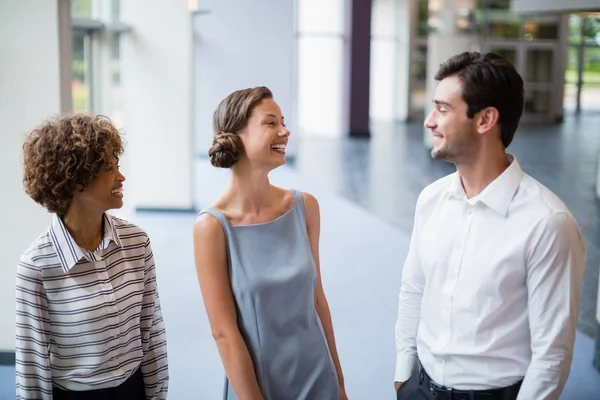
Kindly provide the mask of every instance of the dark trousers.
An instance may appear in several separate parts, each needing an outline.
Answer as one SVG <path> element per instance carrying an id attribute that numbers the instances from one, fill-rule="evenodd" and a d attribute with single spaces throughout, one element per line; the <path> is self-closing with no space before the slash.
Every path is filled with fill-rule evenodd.
<path id="1" fill-rule="evenodd" d="M 419 369 L 415 371 L 409 379 L 401 386 L 397 393 L 397 400 L 516 400 L 520 388 L 521 382 L 506 388 L 487 390 L 468 391 L 458 390 L 450 390 L 441 387 L 433 382 L 422 367 L 419 365 Z"/>
<path id="2" fill-rule="evenodd" d="M 56 400 L 145 400 L 144 383 L 140 367 L 130 378 L 129 378 L 119 386 L 112 388 L 100 389 L 88 391 L 69 391 L 53 386 L 53 399 Z"/>

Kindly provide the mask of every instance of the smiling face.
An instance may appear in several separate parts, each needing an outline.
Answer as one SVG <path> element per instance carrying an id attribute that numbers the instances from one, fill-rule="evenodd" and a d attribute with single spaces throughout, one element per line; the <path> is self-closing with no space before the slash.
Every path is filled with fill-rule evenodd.
<path id="1" fill-rule="evenodd" d="M 284 122 L 284 118 L 278 105 L 272 98 L 266 98 L 261 101 L 255 106 L 246 126 L 239 134 L 243 143 L 244 151 L 244 157 L 247 158 L 251 165 L 265 167 L 270 170 L 279 167 L 285 163 L 285 151 L 290 134 Z"/>
<path id="2" fill-rule="evenodd" d="M 120 171 L 117 158 L 112 157 L 102 168 L 97 176 L 91 181 L 89 185 L 80 192 L 76 192 L 72 200 L 72 204 L 77 203 L 78 209 L 85 209 L 95 213 L 103 213 L 111 209 L 120 209 L 123 205 L 123 183 L 126 179 Z"/>
<path id="3" fill-rule="evenodd" d="M 424 124 L 431 132 L 434 138 L 434 144 L 431 152 L 432 158 L 459 164 L 467 161 L 473 157 L 477 147 L 479 138 L 477 132 L 475 120 L 467 117 L 467 104 L 461 97 L 462 85 L 459 78 L 455 76 L 449 76 L 438 83 L 434 99 L 434 108 L 427 117 Z"/>

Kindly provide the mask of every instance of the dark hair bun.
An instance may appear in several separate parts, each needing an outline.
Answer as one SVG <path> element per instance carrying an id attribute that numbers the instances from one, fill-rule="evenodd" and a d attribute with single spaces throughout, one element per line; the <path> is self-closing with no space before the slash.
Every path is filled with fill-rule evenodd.
<path id="1" fill-rule="evenodd" d="M 240 137 L 236 134 L 219 131 L 214 135 L 212 147 L 209 150 L 208 154 L 212 165 L 219 168 L 230 168 L 237 162 L 241 155 L 243 148 L 243 144 Z"/>

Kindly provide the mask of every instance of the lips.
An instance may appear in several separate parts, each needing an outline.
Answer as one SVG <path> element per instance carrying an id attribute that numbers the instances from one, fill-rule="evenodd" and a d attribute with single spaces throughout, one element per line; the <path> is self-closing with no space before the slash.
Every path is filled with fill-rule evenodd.
<path id="1" fill-rule="evenodd" d="M 271 149 L 280 154 L 285 154 L 285 149 L 287 145 L 287 143 L 285 142 L 279 142 L 281 143 L 276 143 L 271 145 Z"/>
<path id="2" fill-rule="evenodd" d="M 111 192 L 112 195 L 119 198 L 123 198 L 123 188 L 121 185 L 120 187 L 114 188 Z"/>

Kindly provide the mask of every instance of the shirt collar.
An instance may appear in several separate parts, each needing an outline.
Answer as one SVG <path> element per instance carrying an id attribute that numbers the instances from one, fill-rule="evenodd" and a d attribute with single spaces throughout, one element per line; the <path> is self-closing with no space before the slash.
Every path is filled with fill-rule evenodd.
<path id="1" fill-rule="evenodd" d="M 105 223 L 104 226 L 104 230 L 103 241 L 100 246 L 104 249 L 107 248 L 111 241 L 115 243 L 117 246 L 121 247 L 121 243 L 119 239 L 117 231 L 115 227 L 113 218 L 105 213 L 104 216 Z"/>
<path id="2" fill-rule="evenodd" d="M 476 202 L 480 202 L 484 204 L 495 212 L 504 217 L 507 215 L 510 204 L 519 186 L 524 175 L 516 158 L 511 154 L 507 154 L 508 168 L 485 188 L 480 194 L 471 200 Z M 450 182 L 447 190 L 449 194 L 456 198 L 467 198 L 461 182 L 460 175 L 456 172 Z"/>
<path id="3" fill-rule="evenodd" d="M 93 253 L 78 246 L 70 234 L 60 217 L 54 214 L 50 225 L 49 231 L 51 240 L 55 248 L 63 270 L 68 273 L 73 266 L 77 264 L 80 260 L 85 259 L 89 261 L 96 261 Z M 98 250 L 103 250 L 107 248 L 111 241 L 120 246 L 121 246 L 112 218 L 106 214 L 103 215 L 104 225 L 103 239 Z"/>

